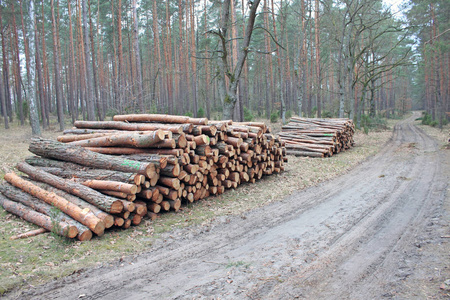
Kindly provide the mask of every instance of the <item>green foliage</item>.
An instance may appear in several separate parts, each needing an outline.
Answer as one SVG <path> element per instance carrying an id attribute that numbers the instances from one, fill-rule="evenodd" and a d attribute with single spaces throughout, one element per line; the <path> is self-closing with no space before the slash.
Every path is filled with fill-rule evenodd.
<path id="1" fill-rule="evenodd" d="M 279 113 L 277 112 L 272 112 L 270 116 L 270 121 L 271 123 L 275 123 L 277 122 L 279 117 Z"/>
<path id="2" fill-rule="evenodd" d="M 185 116 L 192 117 L 193 117 L 193 113 L 189 111 L 190 112 L 186 112 L 185 115 Z"/>
<path id="3" fill-rule="evenodd" d="M 437 127 L 439 124 L 440 123 L 436 120 L 432 121 L 428 124 L 433 127 Z"/>
<path id="4" fill-rule="evenodd" d="M 332 112 L 328 111 L 323 111 L 322 114 L 322 118 L 332 118 L 333 116 Z"/>
<path id="5" fill-rule="evenodd" d="M 315 106 L 314 106 L 311 111 L 309 115 L 309 117 L 313 117 L 312 118 L 316 116 L 317 111 L 317 107 Z"/>
<path id="6" fill-rule="evenodd" d="M 432 117 L 430 113 L 429 115 L 427 112 L 425 112 L 422 118 L 422 125 L 430 125 L 432 121 Z"/>
<path id="7" fill-rule="evenodd" d="M 244 121 L 249 122 L 253 120 L 254 118 L 253 114 L 252 114 L 251 110 L 244 106 L 244 110 L 243 108 L 244 114 Z"/>
<path id="8" fill-rule="evenodd" d="M 197 112 L 197 117 L 200 118 L 204 118 L 206 115 L 205 110 L 203 108 L 199 108 Z"/>
<path id="9" fill-rule="evenodd" d="M 285 117 L 287 118 L 285 119 L 290 119 L 292 116 L 292 110 L 287 110 L 286 113 Z"/>
<path id="10" fill-rule="evenodd" d="M 387 120 L 384 118 L 378 117 L 380 116 L 371 117 L 368 115 L 362 115 L 361 118 L 361 127 L 362 127 L 365 134 L 368 134 L 370 130 L 373 131 L 380 131 L 385 130 L 388 128 L 387 124 Z"/>

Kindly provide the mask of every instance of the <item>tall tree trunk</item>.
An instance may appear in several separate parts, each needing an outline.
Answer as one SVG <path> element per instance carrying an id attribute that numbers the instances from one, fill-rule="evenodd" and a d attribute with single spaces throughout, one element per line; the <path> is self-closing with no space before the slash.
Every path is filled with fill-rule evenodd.
<path id="1" fill-rule="evenodd" d="M 86 105 L 87 103 L 87 119 L 91 121 L 95 120 L 95 108 L 94 101 L 95 101 L 94 97 L 92 77 L 92 65 L 90 61 L 90 43 L 89 32 L 87 27 L 88 22 L 87 17 L 87 8 L 86 1 L 90 0 L 82 0 L 83 28 L 84 55 L 85 63 L 85 69 L 86 73 L 85 79 L 87 90 Z"/>
<path id="2" fill-rule="evenodd" d="M 125 90 L 124 65 L 123 57 L 122 36 L 122 17 L 121 19 L 122 11 L 122 2 L 123 1 L 119 0 L 117 11 L 117 21 L 118 43 L 118 58 L 119 62 L 118 67 L 118 80 L 119 102 L 119 112 L 123 112 L 124 106 L 124 95 L 123 91 Z"/>
<path id="3" fill-rule="evenodd" d="M 284 79 L 283 81 L 282 66 L 282 59 L 281 48 L 278 41 L 278 37 L 276 25 L 274 6 L 274 1 L 272 0 L 271 3 L 272 10 L 273 32 L 274 36 L 277 41 L 276 47 L 277 51 L 277 67 L 278 75 L 279 79 L 278 88 L 277 87 L 279 93 L 281 106 L 281 113 L 282 123 L 285 124 L 286 122 L 285 116 L 286 114 L 286 106 L 283 85 Z M 282 0 L 281 0 L 280 5 L 281 9 L 283 4 Z M 283 21 L 282 20 L 281 25 L 282 26 Z M 281 33 L 281 36 L 283 36 L 283 33 Z"/>
<path id="4" fill-rule="evenodd" d="M 196 27 L 194 15 L 194 5 L 193 0 L 189 0 L 190 6 L 189 4 L 190 14 L 190 41 L 191 47 L 190 45 L 191 59 L 191 68 L 193 80 L 192 81 L 192 89 L 193 109 L 194 117 L 197 117 L 198 110 L 198 106 L 197 83 L 197 69 L 196 50 L 195 29 Z"/>
<path id="5" fill-rule="evenodd" d="M 97 74 L 98 68 L 96 61 L 96 55 L 94 37 L 94 30 L 93 32 L 94 27 L 92 19 L 91 8 L 91 4 L 89 0 L 88 14 L 89 16 L 89 28 L 90 48 L 92 59 L 91 63 L 93 83 L 93 92 L 94 98 L 91 100 L 94 101 L 94 106 L 97 112 L 97 116 L 99 120 L 103 120 L 103 108 L 100 102 L 99 91 L 99 85 L 98 78 Z M 95 119 L 95 112 L 94 117 Z"/>
<path id="6" fill-rule="evenodd" d="M 54 52 L 53 50 L 54 63 L 55 81 L 54 81 L 56 93 L 57 112 L 60 126 L 60 130 L 63 131 L 64 129 L 64 116 L 62 98 L 61 84 L 60 80 L 61 74 L 59 62 L 59 52 L 57 38 L 57 30 L 55 13 L 54 0 L 51 0 L 52 22 L 53 40 Z"/>
<path id="7" fill-rule="evenodd" d="M 18 105 L 17 108 L 19 114 L 20 124 L 24 126 L 24 117 L 23 104 L 21 84 L 22 84 L 21 71 L 19 52 L 18 33 L 16 22 L 14 6 L 14 2 L 11 2 L 12 26 L 12 31 L 14 38 L 14 43 L 13 41 L 14 49 L 14 59 L 16 64 L 14 69 L 15 85 L 17 100 Z"/>
<path id="8" fill-rule="evenodd" d="M 39 117 L 35 89 L 35 72 L 36 68 L 41 67 L 37 65 L 38 60 L 33 61 L 29 59 L 29 73 L 28 86 L 29 84 L 28 92 L 30 120 L 32 131 L 32 136 L 41 136 L 41 131 L 39 121 Z M 30 21 L 29 26 L 30 28 L 29 32 L 31 33 L 36 32 L 34 8 L 34 0 L 30 0 L 29 5 L 29 13 Z M 30 43 L 29 56 L 33 58 L 34 51 L 38 51 L 35 41 L 37 40 L 35 35 L 30 34 L 29 43 Z"/>
<path id="9" fill-rule="evenodd" d="M 139 106 L 141 113 L 145 112 L 144 102 L 142 75 L 142 70 L 140 53 L 139 40 L 139 31 L 138 33 L 139 28 L 138 24 L 137 7 L 137 0 L 133 0 L 132 9 L 133 9 L 134 35 L 134 50 L 135 54 L 136 72 L 137 77 L 138 95 L 137 94 Z"/>
<path id="10" fill-rule="evenodd" d="M 74 76 L 75 65 L 74 60 L 74 48 L 73 37 L 72 14 L 70 2 L 72 1 L 68 0 L 68 5 L 69 29 L 69 65 L 68 69 L 69 77 L 68 89 L 69 97 L 69 106 L 72 119 L 72 123 L 74 123 L 76 119 L 77 115 L 76 111 L 78 111 L 78 107 L 75 102 L 74 91 L 76 87 L 76 76 Z"/>
<path id="11" fill-rule="evenodd" d="M 43 81 L 44 89 L 43 87 L 44 99 L 44 110 L 40 113 L 42 113 L 42 122 L 46 124 L 47 129 L 50 125 L 50 117 L 51 103 L 50 76 L 48 68 L 45 36 L 45 24 L 46 23 L 42 22 L 41 34 L 42 42 L 42 49 L 43 57 L 42 61 L 43 77 Z M 42 2 L 41 11 L 41 15 L 44 16 L 44 2 Z"/>
<path id="12" fill-rule="evenodd" d="M 317 114 L 320 119 L 322 110 L 320 91 L 321 93 L 321 82 L 320 61 L 320 47 L 319 26 L 319 0 L 315 0 L 315 42 L 316 74 L 316 92 Z"/>
<path id="13" fill-rule="evenodd" d="M 3 29 L 2 22 L 2 9 L 0 4 L 0 29 L 2 41 L 1 44 L 2 45 L 3 67 L 2 74 L 0 74 L 0 98 L 2 110 L 2 115 L 4 119 L 5 129 L 9 129 L 8 111 L 6 95 L 5 90 L 6 92 L 4 81 L 5 75 L 7 75 L 8 66 L 6 63 L 6 51 L 5 46 Z"/>

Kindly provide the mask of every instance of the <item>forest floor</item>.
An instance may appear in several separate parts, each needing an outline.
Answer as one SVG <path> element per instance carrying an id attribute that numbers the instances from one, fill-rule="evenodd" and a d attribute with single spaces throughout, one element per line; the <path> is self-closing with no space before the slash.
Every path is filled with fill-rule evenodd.
<path id="1" fill-rule="evenodd" d="M 86 243 L 68 242 L 51 235 L 44 235 L 21 241 L 8 241 L 10 235 L 32 227 L 0 209 L 0 284 L 6 298 L 35 299 L 110 299 L 115 298 L 138 299 L 348 299 L 448 299 L 450 295 L 450 201 L 449 196 L 450 162 L 447 144 L 448 132 L 417 125 L 418 113 L 396 124 L 393 131 L 375 132 L 368 135 L 357 134 L 355 148 L 326 159 L 291 158 L 283 174 L 268 177 L 255 185 L 244 185 L 239 188 L 184 208 L 180 213 L 163 215 L 157 222 L 142 224 L 133 230 L 115 231 Z M 7 169 L 10 164 L 2 159 L 2 166 Z M 0 157 L 6 154 L 0 147 Z"/>

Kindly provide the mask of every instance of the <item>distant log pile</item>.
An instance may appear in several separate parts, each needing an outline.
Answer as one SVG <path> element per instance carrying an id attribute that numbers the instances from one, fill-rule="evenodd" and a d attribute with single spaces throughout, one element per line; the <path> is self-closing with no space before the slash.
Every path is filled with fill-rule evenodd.
<path id="1" fill-rule="evenodd" d="M 181 116 L 147 114 L 143 115 L 117 115 L 110 121 L 76 121 L 75 128 L 65 131 L 58 141 L 43 139 L 32 139 L 29 150 L 36 155 L 17 165 L 17 169 L 27 176 L 19 176 L 15 173 L 5 174 L 5 181 L 0 186 L 0 204 L 8 211 L 51 231 L 67 237 L 88 240 L 95 234 L 102 235 L 105 229 L 113 227 L 127 227 L 139 224 L 144 217 L 154 219 L 161 211 L 178 211 L 183 203 L 190 203 L 214 195 L 222 194 L 226 189 L 235 188 L 246 182 L 253 183 L 264 176 L 284 171 L 285 151 L 282 141 L 271 133 L 264 123 L 238 123 L 230 121 L 209 121 L 205 118 L 192 118 Z"/>
<path id="2" fill-rule="evenodd" d="M 348 119 L 326 119 L 293 117 L 288 124 L 282 127 L 282 132 L 279 133 L 280 139 L 285 142 L 286 152 L 289 155 L 316 157 L 327 157 L 344 150 L 348 149 L 354 145 L 353 135 L 355 131 L 355 127 L 352 120 Z"/>

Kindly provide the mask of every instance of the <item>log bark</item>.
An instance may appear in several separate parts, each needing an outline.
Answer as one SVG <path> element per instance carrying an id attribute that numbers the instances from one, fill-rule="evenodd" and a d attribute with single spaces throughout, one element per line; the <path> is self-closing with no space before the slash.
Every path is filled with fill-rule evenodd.
<path id="1" fill-rule="evenodd" d="M 115 115 L 113 118 L 114 121 L 138 122 L 149 122 L 172 123 L 190 123 L 196 125 L 208 125 L 208 118 L 193 118 L 185 116 L 168 115 L 162 114 L 129 114 L 127 115 Z"/>
<path id="2" fill-rule="evenodd" d="M 134 184 L 130 184 L 116 181 L 94 180 L 89 180 L 87 181 L 82 181 L 81 183 L 86 186 L 96 190 L 107 190 L 121 192 L 128 194 L 136 194 L 137 190 L 137 186 Z"/>
<path id="3" fill-rule="evenodd" d="M 128 147 L 145 148 L 150 147 L 165 139 L 163 138 L 166 136 L 162 130 L 157 130 L 144 133 L 133 133 L 135 132 L 109 135 L 104 137 L 98 137 L 87 139 L 70 142 L 68 144 L 85 147 L 111 147 L 115 146 Z"/>
<path id="4" fill-rule="evenodd" d="M 5 180 L 11 184 L 21 189 L 29 194 L 38 198 L 47 203 L 52 205 L 56 207 L 79 222 L 85 225 L 95 233 L 100 236 L 104 233 L 105 226 L 104 222 L 97 217 L 89 210 L 83 210 L 78 206 L 55 194 L 42 189 L 26 180 L 22 179 L 14 173 L 7 173 L 5 176 Z"/>
<path id="5" fill-rule="evenodd" d="M 15 202 L 8 199 L 4 196 L 0 194 L 0 205 L 7 211 L 18 216 L 27 221 L 34 224 L 44 228 L 49 231 L 55 232 L 56 234 L 70 238 L 74 238 L 78 232 L 76 227 L 70 225 L 64 222 L 54 222 L 50 217 L 43 214 L 35 211 L 24 205 L 20 203 Z"/>
<path id="6" fill-rule="evenodd" d="M 104 195 L 94 190 L 79 183 L 64 179 L 41 170 L 25 163 L 20 163 L 17 165 L 17 169 L 25 173 L 34 180 L 46 183 L 66 192 L 79 197 L 109 213 L 118 213 L 122 211 L 123 207 L 121 203 L 118 199 Z"/>
<path id="7" fill-rule="evenodd" d="M 156 175 L 156 168 L 154 164 L 150 163 L 144 163 L 105 155 L 93 152 L 77 146 L 71 146 L 55 141 L 43 139 L 32 139 L 28 150 L 33 153 L 44 157 L 57 159 L 74 163 L 90 167 L 120 171 L 125 172 L 133 172 L 147 176 L 149 178 Z"/>
<path id="8" fill-rule="evenodd" d="M 84 225 L 62 212 L 56 212 L 54 207 L 27 193 L 16 187 L 12 186 L 8 184 L 1 184 L 0 189 L 1 193 L 10 199 L 27 206 L 36 211 L 43 214 L 56 219 L 61 222 L 65 222 L 71 226 L 75 226 L 78 232 L 77 237 L 80 241 L 84 241 L 92 239 L 92 234 L 91 230 Z"/>
<path id="9" fill-rule="evenodd" d="M 77 121 L 73 123 L 75 127 L 83 129 L 113 129 L 117 130 L 140 131 L 152 131 L 160 129 L 162 130 L 171 131 L 172 133 L 176 133 L 181 134 L 186 128 L 180 125 L 171 125 L 155 123 L 129 123 L 114 121 Z"/>

